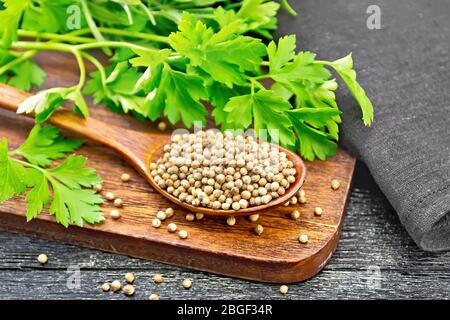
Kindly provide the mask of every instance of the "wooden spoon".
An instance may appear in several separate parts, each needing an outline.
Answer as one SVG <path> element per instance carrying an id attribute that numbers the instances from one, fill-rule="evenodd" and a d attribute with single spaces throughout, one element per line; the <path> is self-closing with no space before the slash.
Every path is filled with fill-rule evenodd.
<path id="1" fill-rule="evenodd" d="M 113 126 L 91 117 L 87 118 L 83 118 L 66 109 L 58 109 L 48 121 L 48 122 L 60 128 L 103 145 L 117 152 L 145 178 L 155 190 L 174 203 L 191 211 L 202 213 L 209 215 L 249 215 L 257 212 L 264 211 L 284 203 L 294 196 L 303 184 L 306 176 L 306 168 L 300 157 L 296 154 L 281 147 L 280 150 L 286 153 L 288 159 L 292 161 L 297 172 L 295 182 L 290 185 L 284 195 L 271 201 L 267 204 L 239 210 L 217 210 L 201 207 L 196 207 L 181 201 L 176 197 L 161 189 L 154 180 L 150 173 L 149 164 L 159 159 L 163 153 L 163 146 L 171 141 L 171 137 L 166 134 L 154 132 L 142 132 L 129 130 Z M 19 104 L 24 100 L 30 96 L 30 94 L 6 85 L 0 83 L 0 108 L 16 112 Z"/>

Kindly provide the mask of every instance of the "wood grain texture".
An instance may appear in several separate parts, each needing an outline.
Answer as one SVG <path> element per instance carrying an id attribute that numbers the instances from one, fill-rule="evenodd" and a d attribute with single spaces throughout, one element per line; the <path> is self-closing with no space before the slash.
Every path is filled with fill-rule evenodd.
<path id="1" fill-rule="evenodd" d="M 71 227 L 68 231 L 56 223 L 47 212 L 27 224 L 24 219 L 25 205 L 23 197 L 18 197 L 0 205 L 0 229 L 12 232 L 31 234 L 49 239 L 58 240 L 83 246 L 221 274 L 260 281 L 289 283 L 308 279 L 321 270 L 330 258 L 336 247 L 338 240 L 355 161 L 349 154 L 341 150 L 335 156 L 324 162 L 318 161 L 308 164 L 308 180 L 304 186 L 309 202 L 304 205 L 266 209 L 258 222 L 265 228 L 261 237 L 252 232 L 257 223 L 252 223 L 243 217 L 239 219 L 236 226 L 228 227 L 223 217 L 208 217 L 201 221 L 187 222 L 184 217 L 188 211 L 166 200 L 158 193 L 152 191 L 147 182 L 111 151 L 98 145 L 89 144 L 76 152 L 89 157 L 88 165 L 97 169 L 104 181 L 104 193 L 111 191 L 125 202 L 121 220 L 110 219 L 107 214 L 114 207 L 108 202 L 102 207 L 107 218 L 105 222 L 94 226 L 87 225 L 83 228 Z M 128 117 L 119 119 L 110 114 L 105 115 L 100 108 L 91 108 L 91 118 L 80 119 L 63 110 L 50 119 L 53 124 L 78 134 L 91 137 L 93 141 L 101 143 L 116 151 L 134 165 L 135 169 L 149 181 L 148 161 L 156 159 L 164 144 L 170 140 L 170 135 L 136 125 L 136 133 L 126 128 L 134 128 L 135 120 Z M 70 82 L 74 76 L 74 59 L 67 55 L 51 53 L 38 57 L 48 76 L 47 86 L 57 83 Z M 32 125 L 32 120 L 3 109 L 0 113 L 0 136 L 8 138 L 12 146 L 18 146 L 23 141 Z M 167 231 L 168 220 L 158 229 L 151 227 L 151 221 L 155 218 L 157 211 L 168 207 L 175 207 L 176 217 L 169 220 L 190 234 L 186 241 Z M 1 100 L 11 111 L 25 95 L 0 86 Z M 289 153 L 298 170 L 297 183 L 292 185 L 286 194 L 293 195 L 303 182 L 305 171 L 302 161 L 295 161 L 293 154 Z M 298 209 L 302 216 L 297 222 L 287 217 L 293 209 Z M 133 180 L 129 183 L 120 183 L 120 175 L 124 172 L 130 173 Z M 341 188 L 334 192 L 329 185 L 332 179 L 341 180 Z M 307 244 L 300 244 L 297 237 L 304 233 L 310 238 Z M 316 217 L 312 211 L 318 205 L 325 211 L 321 217 Z"/>

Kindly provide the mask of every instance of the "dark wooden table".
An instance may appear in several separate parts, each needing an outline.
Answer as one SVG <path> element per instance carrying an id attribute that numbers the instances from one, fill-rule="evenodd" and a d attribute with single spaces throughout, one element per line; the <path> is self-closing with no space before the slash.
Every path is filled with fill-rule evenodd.
<path id="1" fill-rule="evenodd" d="M 55 299 L 126 299 L 122 294 L 103 293 L 99 287 L 104 281 L 121 280 L 126 272 L 133 272 L 136 276 L 136 295 L 133 299 L 147 299 L 149 294 L 155 292 L 165 299 L 314 299 L 383 298 L 388 299 L 411 298 L 450 298 L 450 253 L 432 254 L 420 251 L 412 241 L 401 225 L 396 214 L 378 188 L 363 164 L 358 163 L 341 239 L 336 253 L 324 270 L 315 277 L 303 283 L 290 285 L 288 296 L 282 297 L 278 292 L 279 286 L 240 280 L 203 273 L 123 256 L 106 253 L 39 239 L 0 232 L 0 299 L 28 299 L 32 298 Z M 42 267 L 35 261 L 39 253 L 46 253 L 49 257 L 49 263 Z M 80 268 L 80 288 L 68 286 L 76 273 L 76 268 Z M 155 273 L 162 273 L 166 281 L 160 285 L 153 284 L 152 277 Z M 192 290 L 184 290 L 180 285 L 184 278 L 193 278 Z"/>
<path id="2" fill-rule="evenodd" d="M 433 54 L 438 55 L 445 43 L 437 41 L 439 32 L 446 32 L 450 1 L 446 0 L 334 0 L 304 0 L 295 2 L 300 11 L 298 26 L 290 20 L 284 20 L 282 27 L 283 32 L 296 30 L 301 49 L 319 52 L 319 59 L 335 59 L 353 50 L 360 78 L 378 107 L 390 107 L 402 96 L 397 92 L 407 90 L 412 95 L 423 95 L 412 88 L 402 88 L 400 78 L 396 81 L 398 87 L 390 86 L 396 78 L 389 75 L 391 70 L 405 70 L 402 76 L 432 79 L 450 64 L 448 52 L 438 56 L 445 57 L 435 63 L 435 68 L 429 69 L 421 62 L 426 60 L 427 54 L 423 47 L 431 48 Z M 55 299 L 124 299 L 123 294 L 101 293 L 100 286 L 103 282 L 123 278 L 124 273 L 133 272 L 136 276 L 136 296 L 132 299 L 146 299 L 150 293 L 158 293 L 162 299 L 245 299 L 274 299 L 283 298 L 278 292 L 278 286 L 233 279 L 160 264 L 7 233 L 0 233 L 0 299 L 28 299 L 32 298 Z M 402 227 L 397 216 L 363 164 L 358 163 L 343 229 L 342 237 L 336 253 L 322 272 L 307 282 L 291 285 L 286 299 L 411 298 L 450 298 L 450 253 L 432 254 L 420 251 Z M 382 10 L 382 30 L 369 31 L 366 26 L 366 10 L 370 4 L 379 5 Z M 426 95 L 431 98 L 439 96 L 443 83 L 431 82 Z M 67 286 L 77 269 L 80 268 L 80 287 Z M 41 266 L 35 261 L 39 253 L 46 253 L 50 259 L 46 266 Z M 181 288 L 181 281 L 188 277 L 193 279 L 193 288 L 188 291 Z M 155 273 L 163 274 L 166 282 L 157 286 L 151 280 Z M 343 96 L 342 103 L 353 101 L 348 96 Z M 428 38 L 425 30 L 434 30 Z M 414 50 L 416 45 L 423 49 Z"/>

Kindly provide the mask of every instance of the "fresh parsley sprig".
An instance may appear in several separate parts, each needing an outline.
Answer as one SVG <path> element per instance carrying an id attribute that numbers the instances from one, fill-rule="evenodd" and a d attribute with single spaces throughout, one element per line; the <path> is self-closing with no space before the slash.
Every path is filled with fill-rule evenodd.
<path id="1" fill-rule="evenodd" d="M 71 153 L 81 145 L 82 141 L 64 139 L 60 134 L 58 129 L 48 126 L 43 127 L 36 125 L 31 131 L 24 143 L 15 150 L 8 150 L 8 142 L 5 138 L 0 140 L 0 196 L 0 203 L 18 195 L 25 195 L 28 202 L 26 216 L 28 222 L 36 217 L 45 207 L 49 206 L 49 212 L 56 217 L 57 222 L 67 227 L 71 224 L 82 226 L 84 222 L 92 224 L 102 222 L 104 218 L 99 206 L 103 202 L 102 198 L 91 189 L 85 189 L 102 182 L 100 178 L 94 169 L 85 167 L 86 157 L 71 155 L 60 164 L 53 168 L 49 168 L 53 160 L 64 158 L 67 153 Z"/>
<path id="2" fill-rule="evenodd" d="M 204 103 L 212 105 L 212 117 L 221 128 L 253 129 L 267 129 L 270 140 L 278 139 L 282 145 L 298 151 L 306 160 L 323 159 L 336 153 L 341 118 L 335 95 L 338 85 L 331 72 L 336 72 L 344 81 L 360 106 L 364 124 L 368 126 L 372 123 L 374 114 L 372 104 L 357 79 L 351 55 L 335 61 L 316 60 L 316 54 L 297 50 L 295 35 L 268 42 L 277 26 L 277 12 L 281 6 L 291 14 L 296 15 L 287 1 L 250 0 L 236 1 L 194 0 L 190 1 L 64 0 L 56 4 L 52 1 L 34 0 L 32 6 L 26 1 L 20 5 L 10 0 L 3 0 L 5 8 L 0 14 L 16 26 L 1 32 L 6 54 L 0 56 L 0 80 L 26 88 L 43 83 L 43 76 L 29 59 L 37 52 L 47 50 L 68 52 L 74 54 L 80 69 L 80 82 L 71 88 L 54 88 L 40 92 L 21 104 L 19 112 L 36 112 L 38 124 L 44 121 L 67 100 L 73 101 L 76 111 L 87 117 L 89 113 L 83 94 L 92 94 L 96 103 L 103 103 L 115 112 L 131 113 L 138 118 L 154 120 L 165 116 L 173 124 L 181 120 L 188 128 L 196 121 L 206 122 L 208 112 Z M 78 4 L 82 10 L 81 30 L 69 31 L 61 20 L 63 9 L 72 4 Z M 27 68 L 34 68 L 38 75 L 35 80 L 20 81 L 20 74 L 16 69 L 22 66 L 29 61 Z M 93 49 L 100 49 L 110 56 L 110 65 L 106 68 L 89 51 Z M 92 63 L 97 69 L 87 80 L 85 61 Z M 40 21 L 30 12 L 35 9 L 41 10 Z M 37 41 L 17 41 L 19 37 L 32 37 Z M 38 23 L 47 19 L 53 23 Z"/>

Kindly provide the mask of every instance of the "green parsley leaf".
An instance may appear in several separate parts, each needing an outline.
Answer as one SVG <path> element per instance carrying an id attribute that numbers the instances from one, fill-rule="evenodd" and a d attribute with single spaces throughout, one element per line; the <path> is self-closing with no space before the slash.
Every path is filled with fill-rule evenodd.
<path id="1" fill-rule="evenodd" d="M 289 111 L 288 115 L 292 122 L 295 131 L 299 139 L 300 154 L 304 159 L 311 161 L 317 157 L 318 159 L 323 160 L 335 154 L 337 149 L 337 145 L 333 138 L 333 136 L 310 125 L 311 124 L 317 124 L 318 121 L 323 122 L 327 121 L 340 114 L 340 111 L 334 108 L 328 107 L 326 108 L 303 108 Z"/>
<path id="2" fill-rule="evenodd" d="M 257 72 L 261 66 L 262 58 L 266 52 L 265 46 L 259 39 L 238 35 L 239 27 L 239 23 L 232 23 L 222 28 L 219 32 L 215 33 L 213 29 L 208 27 L 189 13 L 184 13 L 183 18 L 178 27 L 180 32 L 170 34 L 169 41 L 171 46 L 178 52 L 189 58 L 193 66 L 198 66 L 207 73 L 215 80 L 225 84 L 231 88 L 234 84 L 241 85 L 245 85 L 246 81 L 245 72 Z"/>
<path id="3" fill-rule="evenodd" d="M 370 100 L 366 95 L 365 91 L 357 81 L 355 69 L 354 71 L 353 67 L 353 63 L 352 54 L 350 54 L 343 58 L 327 64 L 334 68 L 347 85 L 350 91 L 353 95 L 359 104 L 362 110 L 364 125 L 369 126 L 373 122 L 374 116 L 374 109 L 372 104 Z"/>
<path id="4" fill-rule="evenodd" d="M 2 36 L 2 41 L 3 47 L 9 47 L 11 43 L 17 39 L 17 31 L 19 24 L 21 18 L 24 10 L 28 7 L 31 1 L 27 0 L 19 0 L 21 1 L 13 0 L 2 0 L 4 9 L 0 11 L 0 33 Z"/>
<path id="5" fill-rule="evenodd" d="M 169 120 L 173 125 L 181 119 L 186 126 L 190 128 L 196 120 L 204 124 L 207 112 L 200 100 L 209 98 L 201 77 L 194 75 L 172 70 L 168 64 L 164 64 L 164 67 L 160 70 L 161 74 L 154 76 L 160 79 L 158 86 L 148 95 L 145 107 L 148 117 L 153 120 L 158 119 L 164 110 L 164 114 Z"/>
<path id="6" fill-rule="evenodd" d="M 11 160 L 8 156 L 8 143 L 6 139 L 2 139 L 0 142 L 0 182 L 1 180 L 0 189 L 0 201 L 2 202 L 9 199 L 14 196 L 24 193 L 26 191 L 27 183 L 25 180 L 26 174 L 26 169 L 20 164 L 16 162 Z"/>
<path id="7" fill-rule="evenodd" d="M 41 165 L 49 165 L 50 159 L 63 157 L 63 153 L 72 151 L 81 143 L 69 140 L 65 141 L 59 134 L 59 130 L 49 127 L 42 128 L 35 126 L 22 146 L 15 150 L 9 151 L 6 139 L 0 140 L 0 178 L 2 182 L 0 186 L 0 202 L 5 201 L 16 195 L 26 194 L 27 206 L 27 222 L 36 217 L 50 203 L 50 213 L 56 216 L 56 221 L 67 227 L 71 223 L 82 227 L 83 222 L 96 223 L 104 220 L 99 205 L 103 200 L 93 189 L 82 189 L 82 187 L 89 188 L 96 184 L 101 183 L 101 180 L 94 169 L 85 167 L 86 158 L 79 156 L 71 156 L 67 158 L 59 165 L 52 169 L 44 169 Z M 31 162 L 22 161 L 11 157 L 15 155 L 21 155 Z"/>
<path id="8" fill-rule="evenodd" d="M 266 129 L 273 142 L 279 140 L 282 145 L 291 146 L 295 144 L 295 138 L 291 128 L 291 122 L 286 113 L 292 107 L 290 103 L 268 90 L 260 90 L 255 93 L 231 98 L 223 110 L 229 113 L 228 118 L 228 123 L 234 127 L 240 129 L 249 127 L 253 119 L 255 132 L 258 137 L 264 134 Z"/>
<path id="9" fill-rule="evenodd" d="M 31 163 L 43 167 L 51 166 L 51 161 L 57 159 L 65 157 L 65 154 L 73 151 L 82 145 L 84 142 L 77 140 L 67 140 L 62 137 L 58 129 L 50 126 L 45 126 L 41 128 L 38 124 L 32 129 L 24 143 L 19 148 L 15 150 L 15 153 L 23 156 Z"/>
<path id="10" fill-rule="evenodd" d="M 36 64 L 31 60 L 27 60 L 13 67 L 10 71 L 14 75 L 8 80 L 8 84 L 17 88 L 27 91 L 31 89 L 32 85 L 40 86 L 44 83 L 45 79 L 45 72 Z"/>
<path id="11" fill-rule="evenodd" d="M 78 189 L 82 187 L 89 187 L 101 183 L 101 180 L 94 169 L 85 167 L 86 157 L 70 155 L 62 164 L 52 169 L 47 170 L 51 175 L 55 177 L 61 182 L 71 189 Z"/>

